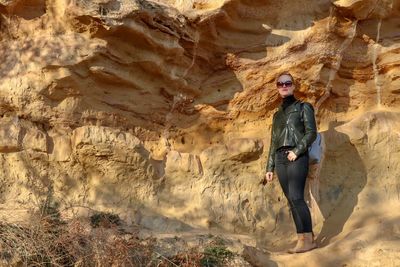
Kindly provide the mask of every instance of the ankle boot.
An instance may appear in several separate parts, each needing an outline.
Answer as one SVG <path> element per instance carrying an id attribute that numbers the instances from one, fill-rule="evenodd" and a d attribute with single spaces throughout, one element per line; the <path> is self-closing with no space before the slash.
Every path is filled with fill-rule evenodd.
<path id="1" fill-rule="evenodd" d="M 288 253 L 293 254 L 297 252 L 300 248 L 304 247 L 304 245 L 305 237 L 303 233 L 298 233 L 297 236 L 298 237 L 296 246 L 293 248 L 288 250 Z"/>
<path id="2" fill-rule="evenodd" d="M 309 251 L 316 248 L 317 246 L 314 240 L 314 234 L 311 232 L 307 233 L 303 233 L 304 238 L 302 244 L 303 245 L 298 248 L 297 247 L 296 253 L 300 253 Z"/>

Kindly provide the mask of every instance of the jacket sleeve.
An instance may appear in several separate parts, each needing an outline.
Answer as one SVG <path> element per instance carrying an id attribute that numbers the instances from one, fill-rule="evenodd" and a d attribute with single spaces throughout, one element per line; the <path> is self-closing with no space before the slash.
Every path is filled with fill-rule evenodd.
<path id="1" fill-rule="evenodd" d="M 317 134 L 317 130 L 313 106 L 309 103 L 304 103 L 302 108 L 303 110 L 302 114 L 303 118 L 305 133 L 302 139 L 301 140 L 293 150 L 294 153 L 298 156 L 306 152 L 308 148 L 313 142 L 316 138 Z"/>
<path id="2" fill-rule="evenodd" d="M 269 153 L 266 168 L 266 172 L 273 172 L 275 167 L 275 162 L 276 144 L 276 134 L 274 130 L 275 116 L 275 114 L 274 113 L 273 120 L 271 127 L 271 138 L 270 142 Z"/>

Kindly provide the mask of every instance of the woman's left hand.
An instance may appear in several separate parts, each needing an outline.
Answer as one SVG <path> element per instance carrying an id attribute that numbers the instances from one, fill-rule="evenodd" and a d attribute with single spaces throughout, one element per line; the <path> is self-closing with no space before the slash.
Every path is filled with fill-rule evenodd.
<path id="1" fill-rule="evenodd" d="M 292 151 L 290 151 L 289 150 L 288 155 L 287 157 L 289 161 L 295 161 L 297 159 L 297 155 Z"/>

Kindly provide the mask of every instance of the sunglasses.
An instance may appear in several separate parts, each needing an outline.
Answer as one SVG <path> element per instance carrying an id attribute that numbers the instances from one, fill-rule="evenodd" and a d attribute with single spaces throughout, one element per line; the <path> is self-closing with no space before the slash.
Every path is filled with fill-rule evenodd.
<path id="1" fill-rule="evenodd" d="M 284 87 L 289 87 L 293 85 L 293 82 L 291 81 L 286 81 L 284 82 L 278 82 L 276 83 L 277 87 L 282 87 L 286 86 Z"/>

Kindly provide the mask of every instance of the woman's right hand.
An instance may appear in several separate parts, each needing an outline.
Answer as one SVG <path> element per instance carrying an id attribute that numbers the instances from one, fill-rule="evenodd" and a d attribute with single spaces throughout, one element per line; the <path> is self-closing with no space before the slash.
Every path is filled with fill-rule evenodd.
<path id="1" fill-rule="evenodd" d="M 267 172 L 265 176 L 260 182 L 260 184 L 264 185 L 265 186 L 269 181 L 270 183 L 273 179 L 273 172 Z"/>
<path id="2" fill-rule="evenodd" d="M 265 176 L 265 179 L 268 181 L 266 182 L 271 182 L 273 179 L 273 172 L 267 172 Z"/>

